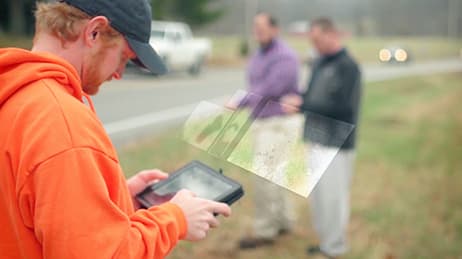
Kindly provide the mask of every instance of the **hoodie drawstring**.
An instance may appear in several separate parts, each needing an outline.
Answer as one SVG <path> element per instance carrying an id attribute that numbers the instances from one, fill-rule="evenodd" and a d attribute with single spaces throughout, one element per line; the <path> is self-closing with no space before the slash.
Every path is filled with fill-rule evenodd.
<path id="1" fill-rule="evenodd" d="M 93 102 L 91 99 L 91 97 L 87 94 L 83 92 L 82 93 L 82 94 L 85 98 L 86 99 L 91 110 L 95 113 L 96 113 Z"/>

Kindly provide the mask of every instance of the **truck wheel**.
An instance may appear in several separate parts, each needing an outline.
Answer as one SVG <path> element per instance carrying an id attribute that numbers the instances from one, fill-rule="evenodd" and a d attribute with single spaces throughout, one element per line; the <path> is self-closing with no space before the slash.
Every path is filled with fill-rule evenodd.
<path id="1" fill-rule="evenodd" d="M 203 58 L 201 57 L 199 57 L 193 65 L 189 68 L 188 73 L 192 76 L 196 76 L 200 75 L 202 69 L 203 63 Z"/>
<path id="2" fill-rule="evenodd" d="M 168 72 L 167 73 L 171 72 L 170 71 L 169 61 L 169 57 L 167 56 L 163 56 L 161 57 L 164 64 L 167 69 Z"/>

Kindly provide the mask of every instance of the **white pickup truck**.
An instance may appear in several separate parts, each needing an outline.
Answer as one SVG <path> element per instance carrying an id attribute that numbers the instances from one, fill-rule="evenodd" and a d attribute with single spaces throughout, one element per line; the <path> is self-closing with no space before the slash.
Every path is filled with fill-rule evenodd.
<path id="1" fill-rule="evenodd" d="M 169 71 L 187 71 L 192 75 L 196 75 L 200 74 L 203 65 L 211 53 L 211 42 L 209 39 L 201 38 L 193 38 L 193 36 L 190 28 L 187 24 L 176 22 L 152 21 L 150 43 L 156 51 L 163 59 Z"/>

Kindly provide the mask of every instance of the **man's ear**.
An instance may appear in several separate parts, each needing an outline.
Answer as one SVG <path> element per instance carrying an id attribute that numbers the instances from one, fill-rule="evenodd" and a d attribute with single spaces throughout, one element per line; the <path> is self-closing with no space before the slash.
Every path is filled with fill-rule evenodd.
<path id="1" fill-rule="evenodd" d="M 91 47 L 94 46 L 101 36 L 101 32 L 108 26 L 109 26 L 109 20 L 104 16 L 96 16 L 89 20 L 85 27 L 84 28 L 84 42 L 87 46 Z"/>

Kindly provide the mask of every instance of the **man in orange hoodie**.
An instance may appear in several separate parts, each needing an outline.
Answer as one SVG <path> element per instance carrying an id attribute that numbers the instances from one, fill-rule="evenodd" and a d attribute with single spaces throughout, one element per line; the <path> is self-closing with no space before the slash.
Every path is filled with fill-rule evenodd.
<path id="1" fill-rule="evenodd" d="M 170 202 L 144 210 L 139 208 L 132 198 L 151 181 L 165 179 L 167 175 L 157 170 L 142 171 L 126 182 L 113 146 L 94 110 L 88 95 L 96 94 L 103 81 L 121 78 L 127 61 L 131 59 L 155 73 L 166 72 L 161 61 L 149 44 L 151 13 L 149 4 L 144 0 L 67 0 L 56 3 L 38 4 L 36 14 L 36 33 L 32 51 L 9 48 L 0 50 L 0 223 L 2 231 L 0 237 L 0 258 L 60 258 L 164 258 L 180 239 L 193 240 L 203 239 L 210 228 L 219 225 L 214 213 L 228 216 L 231 210 L 227 205 L 198 198 L 188 191 L 180 191 Z"/>

